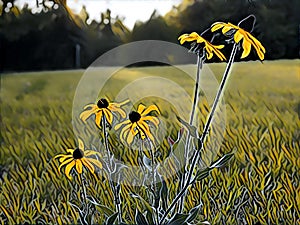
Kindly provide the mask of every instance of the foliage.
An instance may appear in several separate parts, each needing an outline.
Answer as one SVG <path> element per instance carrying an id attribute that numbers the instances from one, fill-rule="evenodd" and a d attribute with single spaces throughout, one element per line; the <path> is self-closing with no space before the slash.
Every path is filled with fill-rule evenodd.
<path id="1" fill-rule="evenodd" d="M 136 22 L 132 32 L 125 26 L 119 18 L 111 18 L 109 10 L 101 14 L 102 21 L 98 22 L 94 21 L 88 24 L 88 12 L 83 8 L 79 14 L 70 17 L 64 7 L 54 8 L 43 6 L 40 13 L 33 14 L 27 6 L 20 10 L 15 6 L 6 14 L 4 10 L 5 6 L 1 7 L 0 34 L 0 60 L 1 70 L 12 71 L 62 69 L 79 67 L 85 68 L 103 53 L 119 45 L 132 41 L 151 39 L 162 40 L 177 43 L 176 37 L 183 33 L 193 31 L 197 25 L 196 31 L 201 31 L 209 26 L 214 20 L 237 22 L 246 15 L 251 14 L 256 15 L 259 26 L 255 27 L 254 36 L 258 37 L 267 50 L 265 59 L 299 58 L 299 27 L 300 19 L 298 11 L 300 4 L 298 0 L 285 1 L 277 0 L 246 1 L 242 0 L 206 0 L 202 1 L 186 0 L 180 5 L 174 8 L 164 17 L 158 15 L 155 11 L 147 22 Z M 80 65 L 76 65 L 75 58 L 76 44 L 80 45 L 81 49 L 80 53 L 81 59 Z M 245 60 L 254 59 L 254 55 L 250 54 Z M 226 57 L 231 51 L 225 49 Z M 107 19 L 110 23 L 103 23 Z"/>
<path id="2" fill-rule="evenodd" d="M 207 220 L 214 224 L 226 223 L 235 224 L 254 224 L 258 222 L 262 224 L 297 224 L 299 216 L 299 182 L 300 156 L 299 135 L 300 122 L 295 109 L 299 103 L 296 97 L 300 95 L 297 80 L 297 71 L 299 60 L 289 61 L 265 62 L 263 66 L 257 62 L 236 64 L 233 69 L 231 79 L 225 93 L 225 100 L 228 105 L 225 138 L 222 145 L 220 156 L 236 147 L 235 156 L 230 165 L 222 167 L 221 170 L 212 170 L 210 175 L 200 182 L 196 182 L 188 191 L 188 196 L 182 218 L 187 221 L 186 214 L 196 205 L 201 204 L 196 217 L 197 222 Z M 1 103 L 1 140 L 0 163 L 1 167 L 0 190 L 0 216 L 2 223 L 50 223 L 67 224 L 79 222 L 79 214 L 75 206 L 80 198 L 80 188 L 75 176 L 74 182 L 69 183 L 66 177 L 57 174 L 58 163 L 50 158 L 66 149 L 75 147 L 71 124 L 71 104 L 76 85 L 81 76 L 80 72 L 65 72 L 25 74 L 10 76 L 2 76 Z M 90 204 L 94 223 L 101 223 L 113 217 L 114 208 L 113 197 L 109 187 L 108 179 L 99 171 L 94 175 L 87 173 L 88 184 L 87 192 L 97 200 L 97 204 Z M 132 222 L 138 213 L 134 210 L 138 203 L 141 214 L 147 211 L 147 204 L 141 199 L 147 199 L 146 189 L 121 185 L 121 192 L 123 217 L 126 223 Z M 154 76 L 163 73 L 168 78 L 180 83 L 192 94 L 191 83 L 178 71 L 170 67 L 124 69 L 116 75 L 116 79 L 121 77 L 130 83 L 131 76 L 136 74 Z M 170 199 L 174 197 L 174 190 L 178 184 L 168 179 L 164 179 L 167 191 L 166 200 L 170 205 Z M 202 113 L 200 117 L 200 130 L 203 127 L 209 108 L 205 99 L 198 104 Z M 168 110 L 162 100 L 155 103 L 164 111 L 160 113 L 169 119 Z M 123 154 L 122 159 L 129 164 L 135 163 L 136 156 Z M 218 75 L 224 68 L 224 64 L 212 64 L 211 69 Z M 170 125 L 171 138 L 176 139 L 178 123 L 172 125 L 171 120 Z M 23 89 L 31 83 L 47 83 L 43 88 Z M 172 170 L 175 162 L 169 161 L 160 169 L 168 171 Z M 161 149 L 166 150 L 170 147 L 168 143 L 163 143 Z M 134 193 L 142 198 L 131 198 L 129 193 Z M 207 148 L 213 147 L 213 141 Z M 106 71 L 99 71 L 100 75 Z M 123 74 L 130 74 L 126 78 Z M 22 94 L 23 98 L 16 98 Z"/>

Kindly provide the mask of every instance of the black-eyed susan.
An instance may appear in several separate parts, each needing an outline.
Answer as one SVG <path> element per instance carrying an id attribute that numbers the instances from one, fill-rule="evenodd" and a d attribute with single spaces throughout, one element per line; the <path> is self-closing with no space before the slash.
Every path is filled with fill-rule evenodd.
<path id="1" fill-rule="evenodd" d="M 86 121 L 91 115 L 95 114 L 95 122 L 98 127 L 101 127 L 101 122 L 103 118 L 104 115 L 106 120 L 111 126 L 113 120 L 113 116 L 114 112 L 115 112 L 119 113 L 122 118 L 126 118 L 126 114 L 122 108 L 121 107 L 130 101 L 127 100 L 120 103 L 115 103 L 109 102 L 106 98 L 102 98 L 98 100 L 96 104 L 89 104 L 84 107 L 85 111 L 80 114 L 80 119 L 84 121 Z"/>
<path id="2" fill-rule="evenodd" d="M 150 112 L 155 111 L 159 114 L 161 113 L 156 105 L 150 105 L 147 109 L 143 104 L 139 104 L 138 109 L 137 111 L 133 111 L 129 113 L 128 118 L 128 120 L 126 120 L 121 123 L 116 125 L 115 127 L 116 131 L 122 127 L 122 129 L 120 133 L 120 138 L 121 140 L 126 142 L 130 145 L 132 143 L 135 136 L 138 135 L 143 139 L 147 137 L 152 141 L 154 142 L 154 138 L 150 131 L 150 128 L 148 123 L 150 122 L 156 126 L 154 127 L 158 127 L 159 121 L 156 117 L 149 115 Z"/>
<path id="3" fill-rule="evenodd" d="M 61 169 L 64 165 L 65 167 L 65 173 L 68 178 L 71 179 L 70 172 L 74 167 L 78 173 L 81 174 L 83 170 L 83 166 L 93 174 L 95 170 L 94 166 L 96 166 L 102 169 L 102 164 L 100 161 L 93 158 L 88 158 L 89 156 L 96 155 L 100 155 L 100 153 L 92 150 L 85 150 L 84 147 L 82 140 L 78 139 L 78 148 L 74 149 L 67 149 L 68 154 L 60 154 L 55 156 L 54 159 L 59 158 L 59 162 L 61 163 L 58 168 L 59 173 Z"/>
<path id="4" fill-rule="evenodd" d="M 242 39 L 243 41 L 242 45 L 243 51 L 241 58 L 244 58 L 248 56 L 251 50 L 252 45 L 255 49 L 261 61 L 262 60 L 264 59 L 265 49 L 259 41 L 253 36 L 251 34 L 240 27 L 228 22 L 229 23 L 219 22 L 215 22 L 211 27 L 211 31 L 214 32 L 222 28 L 222 32 L 223 34 L 227 34 L 233 32 L 234 34 L 233 38 L 235 43 L 239 43 Z"/>
<path id="5" fill-rule="evenodd" d="M 184 34 L 179 37 L 178 40 L 180 40 L 180 44 L 182 44 L 187 41 L 188 42 L 195 42 L 199 44 L 204 44 L 204 47 L 203 47 L 206 53 L 206 56 L 208 60 L 212 58 L 214 53 L 221 61 L 226 60 L 225 56 L 223 54 L 219 49 L 220 49 L 224 48 L 224 45 L 214 45 L 210 43 L 210 42 L 206 40 L 198 34 L 195 32 L 190 33 L 192 34 Z"/>

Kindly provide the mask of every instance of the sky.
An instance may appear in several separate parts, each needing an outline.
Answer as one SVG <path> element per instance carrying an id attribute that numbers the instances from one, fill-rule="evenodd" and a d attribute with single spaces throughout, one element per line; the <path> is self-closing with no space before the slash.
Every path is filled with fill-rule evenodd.
<path id="1" fill-rule="evenodd" d="M 100 20 L 100 13 L 105 12 L 108 7 L 111 11 L 111 16 L 115 17 L 118 15 L 125 18 L 124 23 L 128 28 L 132 29 L 136 20 L 145 21 L 149 19 L 153 11 L 156 9 L 159 14 L 163 15 L 172 9 L 173 5 L 178 5 L 182 0 L 68 0 L 67 3 L 70 8 L 76 13 L 80 12 L 82 5 L 85 5 L 91 19 Z M 33 8 L 33 12 L 37 11 L 36 8 L 36 0 L 16 0 L 15 4 L 22 7 L 26 2 L 30 8 Z"/>

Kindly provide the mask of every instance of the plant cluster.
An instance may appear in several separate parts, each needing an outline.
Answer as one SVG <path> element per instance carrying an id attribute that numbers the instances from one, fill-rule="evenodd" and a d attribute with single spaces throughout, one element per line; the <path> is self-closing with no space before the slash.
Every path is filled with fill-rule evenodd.
<path id="1" fill-rule="evenodd" d="M 226 154 L 208 165 L 203 165 L 201 155 L 205 147 L 217 106 L 221 97 L 236 54 L 242 50 L 241 58 L 247 57 L 253 47 L 256 51 L 260 60 L 264 59 L 265 49 L 258 40 L 242 27 L 249 23 L 252 31 L 255 22 L 255 18 L 252 14 L 241 21 L 237 26 L 230 23 L 217 22 L 199 36 L 196 32 L 179 36 L 180 43 L 192 42 L 190 51 L 196 54 L 198 58 L 198 66 L 193 103 L 189 122 L 184 121 L 181 117 L 177 116 L 178 120 L 183 126 L 186 134 L 180 129 L 176 140 L 168 137 L 171 148 L 175 148 L 179 141 L 185 139 L 184 149 L 180 152 L 184 155 L 184 162 L 180 162 L 173 153 L 168 156 L 175 162 L 176 175 L 180 177 L 179 183 L 172 197 L 168 193 L 166 181 L 160 171 L 165 163 L 159 159 L 159 144 L 154 134 L 154 129 L 159 129 L 160 119 L 159 121 L 160 109 L 155 105 L 147 106 L 140 104 L 128 114 L 121 108 L 130 101 L 126 100 L 121 103 L 112 102 L 107 98 L 101 98 L 94 104 L 90 104 L 84 107 L 84 111 L 80 115 L 80 119 L 85 122 L 92 116 L 100 133 L 100 140 L 103 144 L 105 151 L 95 150 L 85 150 L 83 141 L 78 138 L 78 147 L 74 149 L 68 149 L 66 154 L 60 154 L 54 157 L 59 159 L 60 164 L 58 171 L 65 167 L 64 172 L 71 182 L 73 174 L 76 178 L 75 182 L 79 182 L 80 191 L 79 200 L 80 204 L 69 203 L 78 210 L 81 223 L 86 224 L 92 223 L 93 213 L 91 209 L 96 206 L 106 207 L 97 202 L 97 198 L 86 191 L 89 180 L 85 174 L 89 172 L 93 174 L 101 173 L 103 179 L 108 180 L 111 191 L 111 196 L 114 200 L 115 210 L 106 219 L 106 224 L 121 224 L 128 220 L 122 217 L 122 200 L 119 194 L 128 186 L 137 186 L 145 191 L 146 195 L 142 196 L 132 191 L 128 194 L 136 201 L 134 223 L 139 224 L 153 224 L 157 225 L 166 224 L 208 224 L 208 221 L 198 221 L 198 214 L 201 207 L 201 202 L 192 208 L 187 209 L 187 197 L 190 193 L 190 187 L 205 179 L 215 168 L 222 168 L 232 157 L 234 153 Z M 199 80 L 203 63 L 215 55 L 222 61 L 226 59 L 221 50 L 225 46 L 211 44 L 215 36 L 209 41 L 201 37 L 209 31 L 213 32 L 220 31 L 227 39 L 227 43 L 234 45 L 213 104 L 202 132 L 199 132 L 197 127 L 193 126 L 195 112 L 199 99 Z M 118 150 L 111 140 L 112 130 L 118 134 L 119 141 L 131 151 L 137 150 L 137 163 L 138 171 L 142 177 L 141 183 L 134 179 L 129 182 L 122 179 L 123 172 L 129 167 L 117 160 L 115 154 Z M 121 118 L 124 121 L 118 122 Z"/>

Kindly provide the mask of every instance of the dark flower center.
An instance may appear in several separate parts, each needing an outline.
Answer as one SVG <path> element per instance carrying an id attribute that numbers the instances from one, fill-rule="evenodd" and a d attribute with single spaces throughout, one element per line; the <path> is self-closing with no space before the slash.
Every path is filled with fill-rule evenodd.
<path id="1" fill-rule="evenodd" d="M 97 105 L 99 108 L 107 108 L 109 105 L 108 101 L 106 99 L 102 98 L 103 99 L 98 100 Z"/>
<path id="2" fill-rule="evenodd" d="M 84 153 L 81 149 L 77 148 L 76 148 L 73 153 L 73 158 L 75 159 L 79 159 L 83 158 L 84 154 Z"/>
<path id="3" fill-rule="evenodd" d="M 129 113 L 129 119 L 132 123 L 137 122 L 140 120 L 141 116 L 138 112 L 133 111 Z"/>

